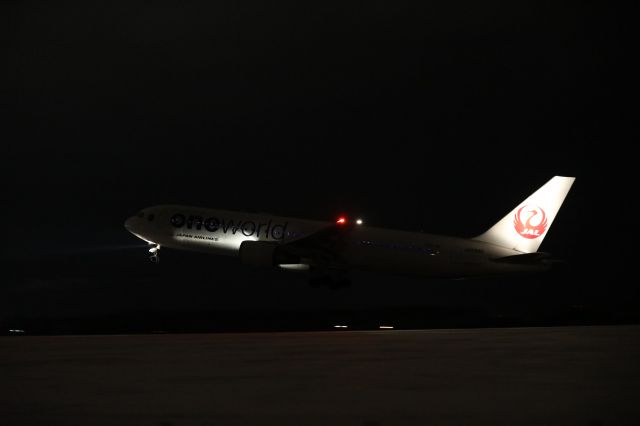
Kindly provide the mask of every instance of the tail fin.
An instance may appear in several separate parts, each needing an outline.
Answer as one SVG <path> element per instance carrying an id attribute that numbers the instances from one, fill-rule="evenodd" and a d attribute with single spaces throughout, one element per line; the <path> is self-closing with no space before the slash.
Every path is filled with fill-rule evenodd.
<path id="1" fill-rule="evenodd" d="M 473 239 L 513 249 L 525 253 L 536 252 L 542 242 L 574 181 L 574 177 L 555 176 L 545 184 L 487 231 Z"/>

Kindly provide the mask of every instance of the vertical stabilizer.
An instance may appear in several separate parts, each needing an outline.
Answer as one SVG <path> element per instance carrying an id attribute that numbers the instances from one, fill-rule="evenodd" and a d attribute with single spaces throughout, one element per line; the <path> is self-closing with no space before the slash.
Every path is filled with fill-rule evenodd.
<path id="1" fill-rule="evenodd" d="M 546 235 L 575 179 L 574 177 L 555 176 L 539 189 L 525 200 L 487 231 L 473 239 L 493 244 L 517 250 L 524 253 L 536 252 Z"/>

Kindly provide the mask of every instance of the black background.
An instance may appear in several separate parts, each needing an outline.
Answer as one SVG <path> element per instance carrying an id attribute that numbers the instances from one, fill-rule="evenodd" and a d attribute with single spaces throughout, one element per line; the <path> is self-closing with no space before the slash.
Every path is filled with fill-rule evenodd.
<path id="1" fill-rule="evenodd" d="M 0 332 L 19 327 L 31 332 L 74 332 L 323 328 L 341 320 L 366 329 L 386 321 L 405 327 L 628 322 L 639 321 L 639 292 L 633 279 L 636 221 L 635 159 L 629 148 L 635 86 L 622 11 L 594 2 L 254 2 L 131 2 L 3 2 L 2 121 L 2 280 L 0 284 Z M 437 281 L 357 273 L 352 287 L 338 291 L 310 288 L 303 275 L 247 269 L 233 259 L 164 250 L 161 265 L 148 263 L 145 247 L 122 227 L 124 219 L 146 205 L 174 203 L 263 212 L 330 221 L 343 212 L 364 217 L 373 226 L 471 237 L 485 230 L 555 174 L 578 178 L 541 249 L 567 261 L 566 266 L 546 276 L 520 279 Z"/>

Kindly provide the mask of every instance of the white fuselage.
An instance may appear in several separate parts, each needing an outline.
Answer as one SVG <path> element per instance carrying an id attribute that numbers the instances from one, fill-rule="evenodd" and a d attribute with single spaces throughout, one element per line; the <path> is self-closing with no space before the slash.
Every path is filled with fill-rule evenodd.
<path id="1" fill-rule="evenodd" d="M 486 276 L 539 271 L 549 269 L 545 264 L 527 265 L 496 261 L 494 259 L 523 254 L 518 251 L 475 240 L 385 229 L 359 225 L 353 227 L 346 236 L 341 252 L 342 258 L 350 269 L 377 271 L 427 277 L 457 278 Z M 257 214 L 175 205 L 162 205 L 147 208 L 126 221 L 125 226 L 131 233 L 148 242 L 165 247 L 224 255 L 237 256 L 242 241 L 261 241 L 286 244 L 313 234 L 323 229 L 336 225 L 332 223 L 275 216 L 263 213 Z"/>

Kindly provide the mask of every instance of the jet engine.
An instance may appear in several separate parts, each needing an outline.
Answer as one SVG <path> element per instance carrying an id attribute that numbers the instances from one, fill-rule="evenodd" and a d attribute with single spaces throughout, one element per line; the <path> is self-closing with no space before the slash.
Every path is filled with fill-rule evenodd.
<path id="1" fill-rule="evenodd" d="M 296 256 L 290 255 L 279 250 L 279 244 L 271 242 L 257 241 L 243 241 L 240 246 L 239 255 L 242 263 L 247 265 L 259 267 L 273 267 L 280 264 L 296 264 L 300 262 L 300 259 Z"/>

